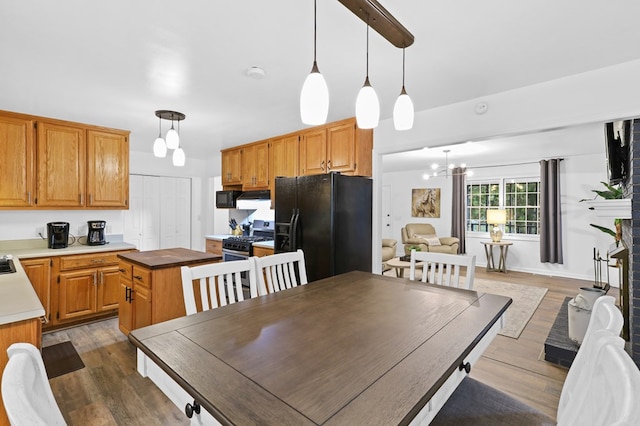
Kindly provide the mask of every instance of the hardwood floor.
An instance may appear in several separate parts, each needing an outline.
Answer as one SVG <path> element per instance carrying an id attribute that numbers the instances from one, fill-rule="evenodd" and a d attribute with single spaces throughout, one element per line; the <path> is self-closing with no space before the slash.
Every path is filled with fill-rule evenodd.
<path id="1" fill-rule="evenodd" d="M 190 424 L 185 416 L 149 379 L 143 378 L 136 372 L 135 350 L 118 328 L 116 318 L 45 334 L 43 338 L 43 347 L 70 339 L 85 363 L 85 368 L 50 380 L 53 392 L 67 422 L 71 425 L 167 425 Z M 592 282 L 514 272 L 504 273 L 486 273 L 484 268 L 477 267 L 475 277 L 548 288 L 548 292 L 518 340 L 498 335 L 472 370 L 472 376 L 513 396 L 555 418 L 558 401 L 567 370 L 544 361 L 542 353 L 544 342 L 565 297 L 574 297 L 581 286 L 591 286 Z M 617 297 L 617 288 L 608 293 Z"/>

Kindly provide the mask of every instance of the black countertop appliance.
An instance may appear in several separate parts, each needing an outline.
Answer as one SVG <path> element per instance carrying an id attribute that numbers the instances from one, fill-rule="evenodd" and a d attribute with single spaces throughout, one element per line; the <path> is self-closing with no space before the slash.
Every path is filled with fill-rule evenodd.
<path id="1" fill-rule="evenodd" d="M 312 281 L 355 270 L 371 272 L 372 265 L 372 182 L 369 178 L 348 176 L 333 172 L 328 174 L 275 179 L 275 233 L 274 252 L 279 253 L 300 249 L 304 250 L 308 281 Z"/>
<path id="2" fill-rule="evenodd" d="M 56 249 L 67 248 L 68 244 L 69 236 L 69 222 L 51 222 L 47 224 L 47 233 L 48 249 Z"/>
<path id="3" fill-rule="evenodd" d="M 88 221 L 88 229 L 87 244 L 91 246 L 100 245 L 106 244 L 105 233 L 106 221 L 98 220 L 93 221 Z"/>

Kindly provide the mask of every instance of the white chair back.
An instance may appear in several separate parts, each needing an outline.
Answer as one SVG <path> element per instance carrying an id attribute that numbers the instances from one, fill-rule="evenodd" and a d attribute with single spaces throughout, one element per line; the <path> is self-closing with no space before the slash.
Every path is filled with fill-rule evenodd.
<path id="1" fill-rule="evenodd" d="M 416 280 L 416 263 L 422 262 L 422 282 L 452 287 L 462 288 L 472 290 L 475 273 L 475 256 L 458 255 L 450 254 L 426 252 L 411 250 L 410 280 Z M 466 274 L 462 283 L 461 281 L 460 271 L 462 266 L 466 267 Z"/>
<path id="2" fill-rule="evenodd" d="M 14 343 L 7 350 L 9 360 L 3 372 L 1 388 L 3 402 L 11 425 L 67 425 L 53 395 L 48 379 L 40 351 L 30 343 Z"/>
<path id="3" fill-rule="evenodd" d="M 574 391 L 572 397 L 566 406 L 558 410 L 558 426 L 589 425 L 637 425 L 640 420 L 640 371 L 631 358 L 624 350 L 624 339 L 601 330 L 591 335 L 595 340 L 596 350 L 591 364 L 586 366 L 581 372 L 585 379 Z"/>
<path id="4" fill-rule="evenodd" d="M 249 259 L 215 263 L 190 267 L 186 266 L 181 267 L 181 271 L 184 301 L 187 315 L 195 314 L 197 310 L 196 300 L 198 296 L 203 311 L 244 300 L 242 285 L 242 275 L 249 279 L 250 293 L 252 298 L 257 296 L 256 268 L 254 258 Z M 194 285 L 198 294 L 197 296 L 194 291 Z"/>
<path id="5" fill-rule="evenodd" d="M 268 256 L 260 257 L 256 257 L 257 270 L 258 290 L 260 295 L 271 293 L 298 286 L 307 284 L 307 279 L 304 252 L 299 249 L 295 252 L 280 253 Z"/>
<path id="6" fill-rule="evenodd" d="M 558 413 L 562 413 L 575 395 L 580 393 L 584 383 L 587 380 L 590 373 L 585 373 L 593 363 L 597 361 L 597 353 L 600 348 L 597 340 L 597 336 L 607 336 L 618 337 L 623 327 L 623 316 L 621 312 L 615 305 L 615 298 L 611 296 L 601 296 L 595 302 L 583 341 L 567 374 L 562 390 L 558 407 Z"/>

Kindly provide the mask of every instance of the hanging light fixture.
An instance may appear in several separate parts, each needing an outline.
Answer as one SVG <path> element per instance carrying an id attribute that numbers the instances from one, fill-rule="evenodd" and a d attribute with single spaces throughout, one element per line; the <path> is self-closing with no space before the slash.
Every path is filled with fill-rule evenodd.
<path id="1" fill-rule="evenodd" d="M 160 132 L 159 136 L 154 143 L 154 155 L 158 157 L 165 157 L 168 149 L 173 149 L 174 151 L 172 156 L 173 164 L 176 166 L 184 166 L 185 162 L 185 154 L 183 150 L 179 145 L 179 133 L 174 127 L 174 121 L 178 121 L 178 128 L 179 130 L 180 121 L 185 119 L 186 115 L 180 112 L 165 110 L 158 110 L 154 113 L 160 120 L 160 124 L 162 119 L 171 120 L 172 124 L 171 129 L 167 132 L 164 141 L 161 136 L 161 123 L 160 126 Z"/>
<path id="2" fill-rule="evenodd" d="M 316 4 L 316 0 L 314 0 L 314 59 L 312 68 L 303 85 L 300 96 L 300 109 L 301 119 L 304 124 L 314 125 L 318 125 L 326 123 L 328 113 L 329 101 L 329 94 L 327 85 L 323 77 L 318 68 L 316 59 L 317 47 Z"/>
<path id="3" fill-rule="evenodd" d="M 161 158 L 165 157 L 167 152 L 167 147 L 165 142 L 161 134 L 161 124 L 162 120 L 159 116 L 159 134 L 154 143 L 153 148 L 154 155 Z"/>
<path id="4" fill-rule="evenodd" d="M 402 53 L 403 51 L 402 72 L 402 89 L 400 94 L 395 103 L 393 113 L 394 126 L 396 130 L 407 130 L 412 128 L 414 120 L 414 106 L 412 100 L 408 95 L 405 88 L 405 49 L 403 46 Z"/>
<path id="5" fill-rule="evenodd" d="M 367 26 L 366 39 L 367 43 L 366 48 L 366 76 L 364 84 L 359 93 L 356 100 L 356 119 L 358 127 L 362 129 L 369 129 L 377 127 L 379 121 L 380 111 L 380 104 L 376 93 L 369 81 L 368 70 L 369 58 L 368 48 L 369 50 L 369 23 L 367 18 Z"/>
<path id="6" fill-rule="evenodd" d="M 437 163 L 433 163 L 431 167 L 432 172 L 423 174 L 423 179 L 427 180 L 433 177 L 439 177 L 439 176 L 447 178 L 454 175 L 463 175 L 472 176 L 474 171 L 466 169 L 466 164 L 462 163 L 456 166 L 455 164 L 448 162 L 448 155 L 450 151 L 449 149 L 442 150 L 445 154 L 445 167 L 440 167 Z M 453 172 L 456 167 L 462 170 L 462 172 Z"/>

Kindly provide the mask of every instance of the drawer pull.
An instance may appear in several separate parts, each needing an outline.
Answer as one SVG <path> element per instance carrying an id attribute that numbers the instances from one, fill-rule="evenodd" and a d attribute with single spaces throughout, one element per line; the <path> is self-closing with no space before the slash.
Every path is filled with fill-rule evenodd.
<path id="1" fill-rule="evenodd" d="M 471 364 L 468 362 L 464 363 L 464 362 L 460 364 L 459 369 L 460 371 L 465 370 L 466 373 L 469 374 L 471 370 Z"/>
<path id="2" fill-rule="evenodd" d="M 142 281 L 143 277 L 141 276 L 134 276 L 132 277 L 138 280 Z"/>
<path id="3" fill-rule="evenodd" d="M 185 413 L 188 418 L 192 418 L 194 413 L 199 414 L 200 414 L 200 406 L 194 399 L 193 405 L 189 403 L 186 404 L 185 409 Z"/>
<path id="4" fill-rule="evenodd" d="M 119 267 L 119 272 L 124 273 L 126 272 L 126 269 L 120 268 Z"/>

